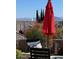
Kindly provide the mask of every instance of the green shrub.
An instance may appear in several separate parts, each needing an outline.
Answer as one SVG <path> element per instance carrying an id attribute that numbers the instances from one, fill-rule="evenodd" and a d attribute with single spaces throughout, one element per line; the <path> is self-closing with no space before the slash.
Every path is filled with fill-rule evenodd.
<path id="1" fill-rule="evenodd" d="M 17 49 L 16 50 L 16 59 L 21 59 L 21 51 Z"/>
<path id="2" fill-rule="evenodd" d="M 25 35 L 28 39 L 43 39 L 43 35 L 41 31 L 40 30 L 36 28 L 31 28 L 33 29 L 28 30 Z"/>

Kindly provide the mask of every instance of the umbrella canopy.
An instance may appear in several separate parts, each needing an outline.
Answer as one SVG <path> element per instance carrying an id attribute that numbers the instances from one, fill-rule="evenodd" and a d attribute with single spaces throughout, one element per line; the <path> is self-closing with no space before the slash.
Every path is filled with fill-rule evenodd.
<path id="1" fill-rule="evenodd" d="M 52 4 L 51 0 L 48 0 L 47 6 L 46 7 L 45 14 L 43 22 L 43 26 L 42 31 L 45 35 L 51 35 L 55 33 L 55 25 L 54 18 L 54 14 Z"/>

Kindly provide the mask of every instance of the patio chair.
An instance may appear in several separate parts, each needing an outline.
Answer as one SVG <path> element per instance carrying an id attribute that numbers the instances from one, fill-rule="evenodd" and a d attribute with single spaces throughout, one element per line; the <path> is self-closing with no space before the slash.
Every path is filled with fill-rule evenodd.
<path id="1" fill-rule="evenodd" d="M 30 48 L 30 58 L 28 59 L 50 59 L 50 49 L 46 48 Z"/>
<path id="2" fill-rule="evenodd" d="M 39 39 L 30 39 L 26 40 L 26 42 L 28 47 L 28 51 L 30 51 L 30 48 L 42 48 L 42 45 Z"/>

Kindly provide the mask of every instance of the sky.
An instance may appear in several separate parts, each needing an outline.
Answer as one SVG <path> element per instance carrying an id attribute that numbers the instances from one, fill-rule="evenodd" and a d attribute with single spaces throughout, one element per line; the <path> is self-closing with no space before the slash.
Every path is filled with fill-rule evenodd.
<path id="1" fill-rule="evenodd" d="M 44 9 L 44 11 L 47 4 L 48 0 L 16 0 L 16 18 L 35 18 L 36 16 L 36 10 L 40 11 L 39 12 L 40 14 L 41 9 Z M 52 0 L 52 3 L 54 11 L 54 15 L 57 17 L 63 17 L 63 0 Z"/>

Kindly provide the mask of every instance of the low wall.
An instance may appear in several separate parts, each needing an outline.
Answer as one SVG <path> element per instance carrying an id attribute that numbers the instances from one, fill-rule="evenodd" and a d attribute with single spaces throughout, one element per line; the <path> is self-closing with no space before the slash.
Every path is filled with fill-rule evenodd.
<path id="1" fill-rule="evenodd" d="M 30 55 L 30 53 L 22 53 L 22 55 L 21 59 L 29 59 Z"/>

